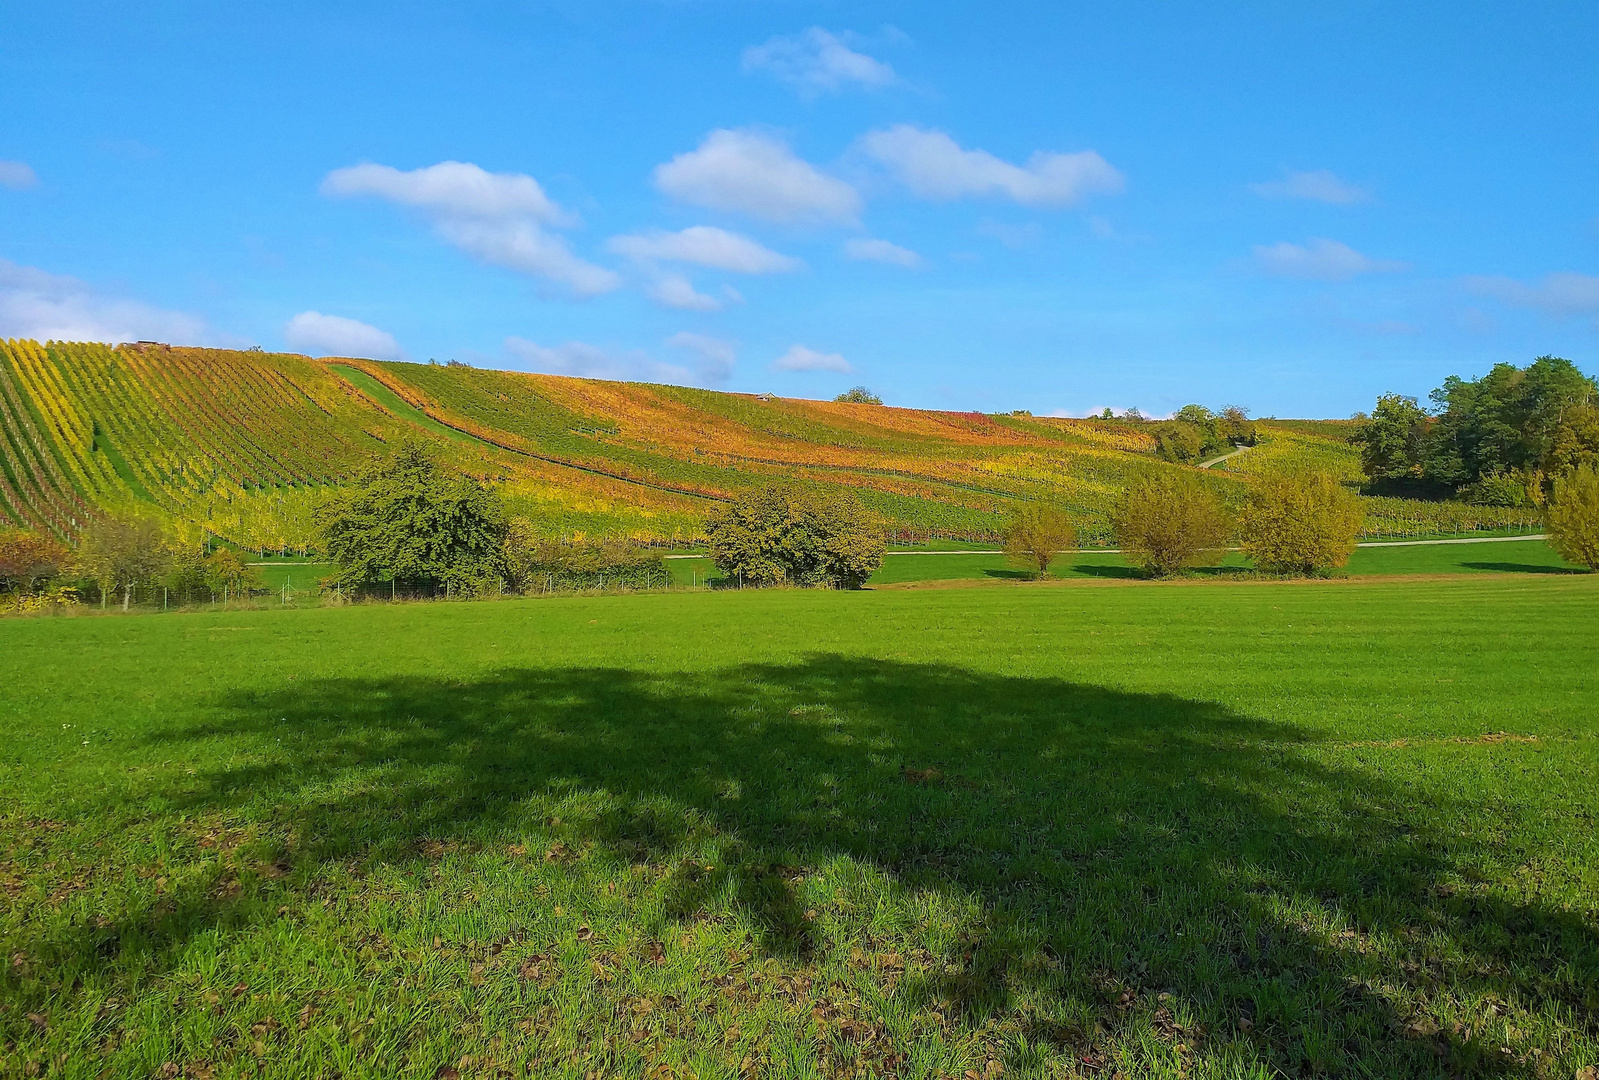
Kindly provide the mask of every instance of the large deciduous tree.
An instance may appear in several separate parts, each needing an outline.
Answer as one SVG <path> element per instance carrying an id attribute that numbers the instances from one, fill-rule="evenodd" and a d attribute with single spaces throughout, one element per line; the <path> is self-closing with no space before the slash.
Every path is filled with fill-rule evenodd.
<path id="1" fill-rule="evenodd" d="M 466 592 L 479 590 L 495 580 L 500 572 L 507 522 L 499 496 L 475 480 L 443 465 L 429 447 L 414 442 L 402 444 L 391 458 L 377 460 L 365 470 L 349 493 L 335 499 L 323 511 L 322 534 L 326 552 L 339 566 L 339 578 L 345 585 L 358 586 L 387 581 L 409 585 L 451 584 Z"/>
<path id="2" fill-rule="evenodd" d="M 1316 573 L 1343 566 L 1356 547 L 1364 516 L 1356 496 L 1329 474 L 1317 472 L 1288 472 L 1261 477 L 1251 490 L 1239 522 L 1242 548 L 1259 569 L 1275 573 Z"/>
<path id="3" fill-rule="evenodd" d="M 1173 471 L 1146 475 L 1131 484 L 1111 515 L 1120 548 L 1128 561 L 1155 576 L 1165 576 L 1195 564 L 1225 548 L 1231 525 L 1218 497 L 1203 483 L 1198 474 Z"/>
<path id="4" fill-rule="evenodd" d="M 721 572 L 744 583 L 763 584 L 829 585 L 841 588 L 860 588 L 881 563 L 885 548 L 884 533 L 880 522 L 850 493 L 821 493 L 795 486 L 773 485 L 741 494 L 706 521 L 711 557 Z"/>

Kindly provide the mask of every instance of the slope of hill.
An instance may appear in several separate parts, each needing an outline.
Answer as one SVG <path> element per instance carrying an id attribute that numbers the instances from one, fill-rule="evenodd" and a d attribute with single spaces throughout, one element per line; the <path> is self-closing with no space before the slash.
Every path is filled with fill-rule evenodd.
<path id="1" fill-rule="evenodd" d="M 1108 540 L 1107 512 L 1128 481 L 1142 471 L 1185 468 L 1158 460 L 1144 425 L 1120 422 L 935 411 L 813 401 L 445 366 L 177 347 L 7 341 L 0 347 L 0 525 L 19 524 L 71 538 L 96 514 L 141 508 L 257 548 L 301 547 L 310 541 L 313 510 L 324 489 L 346 482 L 366 461 L 400 438 L 422 438 L 458 467 L 499 487 L 515 512 L 533 517 L 551 533 L 619 533 L 654 541 L 691 541 L 714 503 L 775 478 L 853 489 L 906 539 L 930 535 L 992 538 L 1016 502 L 1045 499 L 1075 511 L 1085 542 Z M 1254 473 L 1276 461 L 1307 460 L 1352 477 L 1358 463 L 1348 442 L 1304 424 L 1263 422 L 1264 446 L 1204 475 L 1233 500 Z M 1460 528 L 1499 523 L 1481 513 Z"/>

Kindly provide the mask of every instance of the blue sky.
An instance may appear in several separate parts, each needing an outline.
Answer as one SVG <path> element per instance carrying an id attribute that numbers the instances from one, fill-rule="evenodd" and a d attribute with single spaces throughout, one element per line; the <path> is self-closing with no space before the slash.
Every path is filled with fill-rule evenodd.
<path id="1" fill-rule="evenodd" d="M 1345 416 L 1389 390 L 1423 396 L 1445 376 L 1553 352 L 1599 372 L 1599 5 L 895 3 L 704 2 L 570 3 L 0 3 L 0 335 L 160 340 L 393 356 L 822 397 L 863 382 L 895 405 L 1080 414 L 1107 406 L 1164 414 L 1187 402 L 1246 405 L 1258 415 Z"/>

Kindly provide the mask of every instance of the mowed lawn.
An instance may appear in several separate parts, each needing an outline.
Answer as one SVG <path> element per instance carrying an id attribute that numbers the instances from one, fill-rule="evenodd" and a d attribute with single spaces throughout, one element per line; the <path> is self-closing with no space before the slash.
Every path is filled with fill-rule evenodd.
<path id="1" fill-rule="evenodd" d="M 569 1077 L 1507 1076 L 1570 1078 L 1599 1060 L 1599 575 L 1485 573 L 1468 579 L 1321 583 L 1083 581 L 1052 586 L 834 592 L 756 591 L 0 621 L 0 957 L 0 1074 L 8 1076 Z"/>

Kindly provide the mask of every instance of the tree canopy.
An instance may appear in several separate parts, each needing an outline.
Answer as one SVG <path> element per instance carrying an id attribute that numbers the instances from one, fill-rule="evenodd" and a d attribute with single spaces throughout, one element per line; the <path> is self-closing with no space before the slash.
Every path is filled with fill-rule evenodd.
<path id="1" fill-rule="evenodd" d="M 1500 501 L 1541 483 L 1542 477 L 1559 475 L 1583 461 L 1599 458 L 1599 386 L 1567 359 L 1543 355 L 1524 368 L 1502 362 L 1474 381 L 1452 376 L 1431 393 L 1432 413 L 1422 409 L 1413 398 L 1384 394 L 1357 434 L 1367 478 L 1377 487 L 1418 483 L 1460 491 L 1481 501 Z"/>
<path id="2" fill-rule="evenodd" d="M 364 471 L 350 492 L 334 499 L 325 510 L 322 528 L 326 552 L 340 566 L 340 578 L 346 585 L 368 585 L 383 581 L 411 584 L 452 584 L 463 589 L 477 589 L 500 572 L 507 521 L 499 496 L 473 479 L 443 466 L 425 444 L 403 443 L 392 458 L 377 460 Z"/>
<path id="3" fill-rule="evenodd" d="M 885 546 L 882 526 L 856 497 L 848 493 L 831 494 L 783 485 L 772 485 L 740 495 L 706 521 L 711 558 L 722 573 L 746 583 L 763 584 L 831 585 L 842 588 L 860 588 L 881 563 Z"/>

